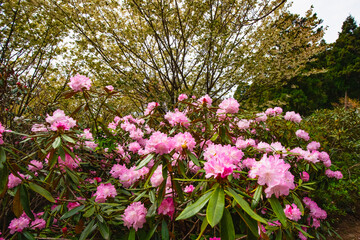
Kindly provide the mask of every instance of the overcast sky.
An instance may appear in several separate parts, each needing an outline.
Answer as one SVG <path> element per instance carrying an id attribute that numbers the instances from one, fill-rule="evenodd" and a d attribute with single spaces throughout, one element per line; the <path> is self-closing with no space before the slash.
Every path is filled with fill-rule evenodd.
<path id="1" fill-rule="evenodd" d="M 323 25 L 328 27 L 325 33 L 324 37 L 327 43 L 331 43 L 335 41 L 338 37 L 338 32 L 340 32 L 342 24 L 348 15 L 349 17 L 350 13 L 355 19 L 358 26 L 360 22 L 360 0 L 304 0 L 293 0 L 294 3 L 290 9 L 291 12 L 301 14 L 303 17 L 312 4 L 314 7 L 314 12 L 316 12 L 318 17 L 323 20 Z"/>

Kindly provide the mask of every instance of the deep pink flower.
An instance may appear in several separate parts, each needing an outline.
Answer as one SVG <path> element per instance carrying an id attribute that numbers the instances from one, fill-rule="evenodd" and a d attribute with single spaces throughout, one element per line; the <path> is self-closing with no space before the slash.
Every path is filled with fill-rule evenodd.
<path id="1" fill-rule="evenodd" d="M 46 224 L 46 221 L 45 220 L 41 218 L 39 218 L 35 219 L 35 220 L 31 222 L 30 226 L 33 230 L 38 229 L 40 230 L 45 228 Z"/>
<path id="2" fill-rule="evenodd" d="M 43 169 L 43 165 L 42 162 L 36 160 L 32 160 L 28 166 L 29 171 L 35 172 L 39 170 Z"/>
<path id="3" fill-rule="evenodd" d="M 124 226 L 128 227 L 130 229 L 132 226 L 136 231 L 140 228 L 142 228 L 144 223 L 146 223 L 146 218 L 147 210 L 144 205 L 140 202 L 135 202 L 131 204 L 125 209 L 123 216 L 122 214 L 122 218 L 124 222 Z"/>
<path id="4" fill-rule="evenodd" d="M 31 220 L 27 217 L 21 216 L 18 218 L 16 218 L 11 221 L 8 228 L 10 229 L 10 234 L 14 234 L 16 232 L 22 232 L 25 228 L 29 227 L 30 221 Z"/>
<path id="5" fill-rule="evenodd" d="M 73 89 L 75 92 L 82 91 L 84 87 L 85 89 L 90 90 L 91 84 L 91 80 L 85 76 L 77 74 L 76 76 L 70 78 L 70 82 L 68 84 L 72 90 Z"/>
<path id="6" fill-rule="evenodd" d="M 304 172 L 300 173 L 300 176 L 303 182 L 308 182 L 310 177 L 309 178 L 309 174 L 307 172 L 303 171 Z"/>
<path id="7" fill-rule="evenodd" d="M 173 215 L 175 211 L 174 202 L 172 198 L 167 198 L 163 200 L 158 209 L 158 214 L 160 214 L 167 215 L 171 217 L 172 220 L 173 216 Z"/>
<path id="8" fill-rule="evenodd" d="M 293 203 L 292 205 L 288 205 L 288 204 L 286 205 L 284 210 L 286 217 L 290 219 L 291 220 L 297 221 L 301 219 L 301 215 L 302 215 L 300 210 L 299 209 L 296 204 Z"/>
<path id="9" fill-rule="evenodd" d="M 57 109 L 59 110 L 54 111 L 53 116 L 47 115 L 46 122 L 47 122 L 51 125 L 50 128 L 52 131 L 63 130 L 68 130 L 75 126 L 76 126 L 76 120 L 73 119 L 73 118 L 66 116 L 63 110 Z"/>
<path id="10" fill-rule="evenodd" d="M 195 189 L 193 185 L 189 185 L 185 187 L 184 192 L 187 193 L 192 193 L 194 190 Z"/>
<path id="11" fill-rule="evenodd" d="M 7 185 L 9 189 L 13 188 L 17 186 L 22 182 L 21 178 L 16 177 L 16 176 L 11 173 L 10 174 L 8 177 L 8 185 Z M 18 175 L 22 177 L 23 178 L 24 178 L 26 177 L 22 174 L 18 172 Z"/>

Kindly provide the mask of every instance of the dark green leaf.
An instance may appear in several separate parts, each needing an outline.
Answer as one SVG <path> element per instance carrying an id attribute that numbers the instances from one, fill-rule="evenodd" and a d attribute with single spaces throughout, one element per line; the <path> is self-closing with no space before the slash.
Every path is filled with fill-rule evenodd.
<path id="1" fill-rule="evenodd" d="M 278 199 L 274 196 L 272 196 L 272 197 L 268 199 L 273 210 L 275 214 L 279 219 L 282 224 L 282 225 L 285 229 L 287 226 L 287 222 L 283 207 L 282 206 Z"/>
<path id="2" fill-rule="evenodd" d="M 19 186 L 20 196 L 20 201 L 23 208 L 27 216 L 34 220 L 34 216 L 31 210 L 30 211 L 29 201 L 28 192 L 24 185 L 23 184 Z"/>
<path id="3" fill-rule="evenodd" d="M 45 189 L 38 185 L 30 182 L 29 185 L 30 188 L 34 191 L 38 193 L 44 197 L 49 201 L 55 203 L 55 201 L 51 194 Z"/>
<path id="4" fill-rule="evenodd" d="M 79 184 L 79 180 L 77 175 L 75 174 L 74 173 L 74 172 L 66 168 L 66 172 L 67 174 L 71 179 L 74 183 L 78 185 Z"/>
<path id="5" fill-rule="evenodd" d="M 252 203 L 251 204 L 251 208 L 254 209 L 258 204 L 260 200 L 262 193 L 262 187 L 263 186 L 259 185 L 256 190 L 254 194 Z"/>
<path id="6" fill-rule="evenodd" d="M 224 210 L 223 216 L 220 223 L 220 227 L 221 239 L 224 240 L 234 240 L 235 238 L 235 231 L 234 226 L 231 215 L 228 209 L 226 207 Z"/>
<path id="7" fill-rule="evenodd" d="M 76 143 L 75 140 L 70 137 L 66 135 L 62 135 L 61 137 L 66 141 L 74 144 Z"/>
<path id="8" fill-rule="evenodd" d="M 2 148 L 4 147 L 0 147 L 0 169 L 2 168 L 6 161 L 6 154 L 4 149 Z"/>
<path id="9" fill-rule="evenodd" d="M 232 189 L 230 188 L 228 188 L 227 191 L 225 191 L 228 195 L 232 196 L 235 200 L 240 206 L 248 215 L 254 219 L 263 223 L 267 224 L 267 221 L 253 211 L 249 205 L 247 201 L 246 201 Z"/>
<path id="10" fill-rule="evenodd" d="M 22 233 L 27 239 L 32 240 L 36 240 L 36 238 L 30 233 L 26 231 L 25 231 Z"/>
<path id="11" fill-rule="evenodd" d="M 82 206 L 79 206 L 65 213 L 60 219 L 61 220 L 68 218 L 76 214 L 80 211 L 86 207 L 84 205 L 80 205 Z"/>
<path id="12" fill-rule="evenodd" d="M 95 210 L 95 206 L 91 206 L 84 214 L 83 217 L 87 218 L 88 217 L 92 216 L 94 214 Z"/>
<path id="13" fill-rule="evenodd" d="M 247 214 L 243 213 L 241 209 L 237 207 L 235 207 L 235 209 L 238 213 L 246 225 L 250 230 L 253 235 L 257 238 L 259 237 L 258 228 L 257 222 L 254 220 L 250 218 L 249 219 Z"/>
<path id="14" fill-rule="evenodd" d="M 7 185 L 8 179 L 8 168 L 6 164 L 4 164 L 0 169 L 0 194 L 3 193 Z"/>
<path id="15" fill-rule="evenodd" d="M 208 223 L 213 227 L 220 222 L 221 219 L 224 211 L 225 203 L 225 194 L 223 189 L 219 186 L 214 190 L 214 191 L 210 198 L 209 203 L 207 207 L 206 216 Z"/>
<path id="16" fill-rule="evenodd" d="M 128 240 L 135 240 L 135 229 L 133 228 L 131 228 L 129 235 Z"/>
<path id="17" fill-rule="evenodd" d="M 83 240 L 87 239 L 88 235 L 95 229 L 93 227 L 97 225 L 93 223 L 95 223 L 95 222 L 94 218 L 86 227 L 82 233 L 79 239 L 79 240 Z"/>
<path id="18" fill-rule="evenodd" d="M 157 228 L 158 224 L 154 225 L 154 226 L 150 228 L 150 230 L 147 235 L 145 239 L 146 240 L 150 240 L 155 232 Z"/>
<path id="19" fill-rule="evenodd" d="M 202 196 L 194 203 L 186 207 L 176 219 L 177 220 L 187 219 L 188 218 L 193 216 L 197 213 L 204 207 L 211 197 L 212 191 L 209 191 Z"/>
<path id="20" fill-rule="evenodd" d="M 161 230 L 162 240 L 168 240 L 169 238 L 169 233 L 167 224 L 165 220 L 162 220 L 162 228 Z"/>
<path id="21" fill-rule="evenodd" d="M 102 222 L 98 221 L 97 223 L 101 234 L 104 239 L 109 239 L 110 237 L 110 231 L 109 227 L 106 222 L 107 221 Z"/>

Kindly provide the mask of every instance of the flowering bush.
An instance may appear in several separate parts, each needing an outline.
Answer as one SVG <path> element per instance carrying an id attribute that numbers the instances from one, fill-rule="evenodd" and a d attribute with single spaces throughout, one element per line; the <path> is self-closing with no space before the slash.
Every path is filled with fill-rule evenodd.
<path id="1" fill-rule="evenodd" d="M 226 99 L 217 107 L 213 106 L 212 99 L 207 95 L 197 99 L 181 94 L 175 110 L 161 115 L 160 105 L 154 102 L 149 104 L 143 117 L 117 116 L 107 126 L 81 130 L 73 118 L 75 114 L 66 115 L 63 110 L 57 110 L 43 121 L 34 126 L 35 131 L 23 140 L 33 152 L 26 153 L 16 152 L 12 145 L 6 142 L 0 149 L 0 193 L 6 196 L 7 204 L 12 204 L 12 220 L 5 222 L 9 227 L 6 238 L 16 234 L 29 238 L 42 237 L 85 239 L 91 235 L 95 238 L 114 239 L 150 239 L 155 236 L 160 236 L 164 239 L 175 239 L 195 237 L 226 240 L 245 235 L 250 239 L 308 238 L 318 233 L 326 219 L 326 212 L 308 195 L 316 190 L 312 187 L 319 177 L 330 177 L 341 178 L 341 173 L 329 171 L 331 163 L 328 153 L 319 150 L 321 144 L 311 140 L 308 133 L 299 129 L 300 115 L 293 112 L 282 113 L 282 108 L 269 109 L 261 114 L 239 110 L 239 104 L 233 99 Z M 90 90 L 87 79 L 80 78 L 70 85 L 74 92 Z M 41 210 L 41 215 L 34 214 Z M 104 91 L 114 91 L 108 88 Z"/>

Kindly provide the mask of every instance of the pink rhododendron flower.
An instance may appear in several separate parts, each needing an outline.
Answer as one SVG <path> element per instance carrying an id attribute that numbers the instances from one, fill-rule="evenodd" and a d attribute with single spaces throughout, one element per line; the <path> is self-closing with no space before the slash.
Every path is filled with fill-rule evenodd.
<path id="1" fill-rule="evenodd" d="M 32 127 L 31 131 L 34 132 L 47 132 L 48 130 L 45 126 L 44 124 L 34 124 Z"/>
<path id="2" fill-rule="evenodd" d="M 39 218 L 35 219 L 35 220 L 31 222 L 30 226 L 33 230 L 38 229 L 40 230 L 45 228 L 46 224 L 46 221 L 45 220 L 41 218 Z"/>
<path id="3" fill-rule="evenodd" d="M 163 200 L 158 209 L 158 214 L 160 214 L 167 215 L 171 217 L 172 220 L 173 216 L 173 215 L 175 211 L 174 202 L 172 198 L 167 198 Z"/>
<path id="4" fill-rule="evenodd" d="M 146 144 L 146 148 L 150 149 L 149 150 L 154 152 L 160 154 L 160 155 L 169 153 L 174 147 L 174 144 L 171 138 L 167 138 L 169 137 L 165 134 L 158 131 L 152 134 Z"/>
<path id="5" fill-rule="evenodd" d="M 210 240 L 221 240 L 221 238 L 215 237 L 211 238 L 208 239 Z"/>
<path id="6" fill-rule="evenodd" d="M 237 126 L 240 127 L 238 128 L 242 130 L 250 128 L 250 123 L 251 125 L 252 120 L 242 119 L 237 123 Z"/>
<path id="7" fill-rule="evenodd" d="M 112 92 L 114 89 L 115 88 L 111 85 L 107 85 L 109 86 L 105 86 L 105 90 L 106 89 L 110 92 Z"/>
<path id="8" fill-rule="evenodd" d="M 327 215 L 326 211 L 318 207 L 317 203 L 313 201 L 309 198 L 304 196 L 303 201 L 306 207 L 310 209 L 310 216 L 314 218 L 321 219 L 326 219 Z"/>
<path id="9" fill-rule="evenodd" d="M 256 146 L 256 143 L 254 139 L 248 139 L 244 140 L 240 138 L 238 139 L 237 139 L 236 143 L 236 147 L 240 149 L 244 149 L 251 146 L 252 147 Z"/>
<path id="10" fill-rule="evenodd" d="M 320 143 L 315 141 L 310 142 L 307 146 L 307 148 L 309 151 L 313 151 L 316 150 L 320 148 Z"/>
<path id="11" fill-rule="evenodd" d="M 220 145 L 210 144 L 204 152 L 204 158 L 207 162 L 204 163 L 204 169 L 206 173 L 205 178 L 209 178 L 213 176 L 214 178 L 219 177 L 224 178 L 231 174 L 238 166 L 242 157 L 245 156 L 243 152 L 235 147 L 228 145 L 224 146 Z"/>
<path id="12" fill-rule="evenodd" d="M 110 183 L 104 184 L 105 183 L 101 183 L 97 188 L 97 192 L 95 194 L 96 197 L 95 201 L 97 202 L 101 202 L 101 203 L 105 202 L 108 197 L 114 198 L 117 194 L 115 187 Z"/>
<path id="13" fill-rule="evenodd" d="M 188 96 L 185 94 L 180 94 L 178 98 L 178 101 L 182 101 L 188 99 Z"/>
<path id="14" fill-rule="evenodd" d="M 293 111 L 289 112 L 286 112 L 285 116 L 284 117 L 285 120 L 292 121 L 298 123 L 300 123 L 302 119 L 300 115 L 301 114 L 296 113 Z"/>
<path id="15" fill-rule="evenodd" d="M 78 202 L 69 202 L 67 206 L 68 210 L 69 211 L 75 208 L 80 206 L 81 204 Z"/>
<path id="16" fill-rule="evenodd" d="M 308 182 L 310 177 L 309 178 L 309 174 L 307 172 L 303 171 L 304 172 L 300 173 L 300 176 L 303 182 Z"/>
<path id="17" fill-rule="evenodd" d="M 284 210 L 286 217 L 290 219 L 291 220 L 297 221 L 301 219 L 301 215 L 302 215 L 300 210 L 299 209 L 296 204 L 293 203 L 292 205 L 288 205 L 288 204 L 286 205 Z"/>
<path id="18" fill-rule="evenodd" d="M 334 178 L 338 179 L 338 180 L 343 178 L 343 176 L 341 172 L 339 171 L 333 171 L 329 169 L 328 168 L 325 172 L 326 176 L 328 176 L 330 178 Z"/>
<path id="19" fill-rule="evenodd" d="M 208 94 L 205 94 L 207 95 L 201 97 L 198 99 L 198 103 L 201 105 L 207 105 L 205 106 L 210 107 L 212 103 L 212 99 L 210 98 Z"/>
<path id="20" fill-rule="evenodd" d="M 182 149 L 187 149 L 191 151 L 193 151 L 194 148 L 196 144 L 195 140 L 191 135 L 189 132 L 181 133 L 181 132 L 177 134 L 173 137 L 173 139 L 174 147 L 176 151 L 181 152 L 184 150 Z"/>
<path id="21" fill-rule="evenodd" d="M 141 148 L 140 144 L 137 142 L 133 142 L 131 143 L 130 143 L 128 147 L 130 149 L 128 150 L 134 153 L 137 153 Z"/>
<path id="22" fill-rule="evenodd" d="M 136 166 L 134 166 L 129 169 L 124 165 L 115 164 L 112 168 L 110 172 L 110 173 L 114 178 L 118 178 L 125 188 L 127 188 L 134 184 L 135 182 L 148 173 L 149 169 L 146 167 L 144 167 L 138 170 L 136 170 Z"/>
<path id="23" fill-rule="evenodd" d="M 58 161 L 60 168 L 60 169 L 65 170 L 65 167 L 70 168 L 68 169 L 73 170 L 79 167 L 81 159 L 76 155 L 75 154 L 75 158 L 72 158 L 72 156 L 66 153 L 65 154 L 65 159 L 63 160 L 59 155 L 58 160 Z"/>
<path id="24" fill-rule="evenodd" d="M 189 119 L 187 118 L 185 113 L 181 112 L 176 109 L 175 108 L 175 112 L 167 112 L 165 116 L 163 117 L 169 122 L 171 126 L 180 125 L 185 126 L 183 127 L 187 127 L 191 124 L 189 124 Z"/>
<path id="25" fill-rule="evenodd" d="M 11 189 L 19 185 L 22 181 L 22 179 L 17 177 L 11 173 L 10 174 L 8 177 L 8 183 L 7 185 L 9 189 Z M 22 177 L 23 178 L 24 178 L 26 177 L 22 174 L 18 172 L 18 175 Z"/>
<path id="26" fill-rule="evenodd" d="M 219 104 L 219 108 L 224 111 L 222 112 L 224 113 L 228 113 L 232 114 L 233 113 L 237 113 L 239 110 L 239 106 L 240 106 L 238 102 L 233 98 L 229 98 L 224 100 Z"/>
<path id="27" fill-rule="evenodd" d="M 301 138 L 305 140 L 305 141 L 309 141 L 310 138 L 308 133 L 303 130 L 300 129 L 295 132 L 297 133 L 295 133 L 298 138 Z"/>
<path id="28" fill-rule="evenodd" d="M 154 172 L 150 179 L 151 185 L 154 187 L 156 187 L 160 185 L 164 179 L 162 175 L 162 165 L 161 166 L 160 164 Z"/>
<path id="29" fill-rule="evenodd" d="M 271 152 L 272 150 L 270 144 L 264 142 L 260 142 L 256 147 L 257 149 L 265 152 Z"/>
<path id="30" fill-rule="evenodd" d="M 258 177 L 258 184 L 263 185 L 267 184 L 268 188 L 264 190 L 266 194 L 267 193 L 266 197 L 270 198 L 273 193 L 277 198 L 281 195 L 288 195 L 290 189 L 295 189 L 294 180 L 294 176 L 288 171 L 291 165 L 285 163 L 283 159 L 280 159 L 279 155 L 271 156 L 267 157 L 265 153 L 260 161 L 255 163 L 249 172 L 249 177 L 254 178 Z"/>
<path id="31" fill-rule="evenodd" d="M 258 116 L 254 119 L 258 122 L 265 122 L 267 119 L 267 115 L 264 113 L 257 113 L 256 116 Z"/>
<path id="32" fill-rule="evenodd" d="M 70 78 L 70 82 L 68 84 L 72 90 L 73 89 L 75 92 L 82 91 L 84 87 L 85 89 L 90 90 L 91 84 L 91 80 L 85 76 L 77 74 L 76 76 Z"/>
<path id="33" fill-rule="evenodd" d="M 151 114 L 154 109 L 160 105 L 156 102 L 150 102 L 147 107 L 147 108 L 144 113 L 145 116 Z"/>
<path id="34" fill-rule="evenodd" d="M 187 193 L 192 193 L 194 190 L 195 189 L 193 185 L 189 185 L 185 187 L 184 192 Z"/>
<path id="35" fill-rule="evenodd" d="M 136 231 L 140 228 L 142 228 L 144 223 L 146 223 L 146 218 L 147 210 L 144 205 L 140 202 L 135 202 L 131 204 L 125 209 L 123 216 L 122 214 L 122 218 L 124 222 L 124 226 L 128 227 L 130 229 L 132 226 Z"/>
<path id="36" fill-rule="evenodd" d="M 46 122 L 47 122 L 51 125 L 50 129 L 53 131 L 62 130 L 68 130 L 75 126 L 76 126 L 76 122 L 73 118 L 66 116 L 63 110 L 57 109 L 59 110 L 54 111 L 53 115 L 51 116 L 47 115 Z"/>
<path id="37" fill-rule="evenodd" d="M 10 234 L 14 234 L 16 232 L 22 232 L 25 228 L 29 227 L 30 221 L 31 220 L 27 217 L 21 216 L 18 218 L 16 218 L 11 221 L 8 228 L 10 229 Z"/>
<path id="38" fill-rule="evenodd" d="M 32 160 L 28 166 L 29 171 L 35 172 L 39 170 L 43 169 L 43 165 L 42 162 L 36 160 Z"/>

